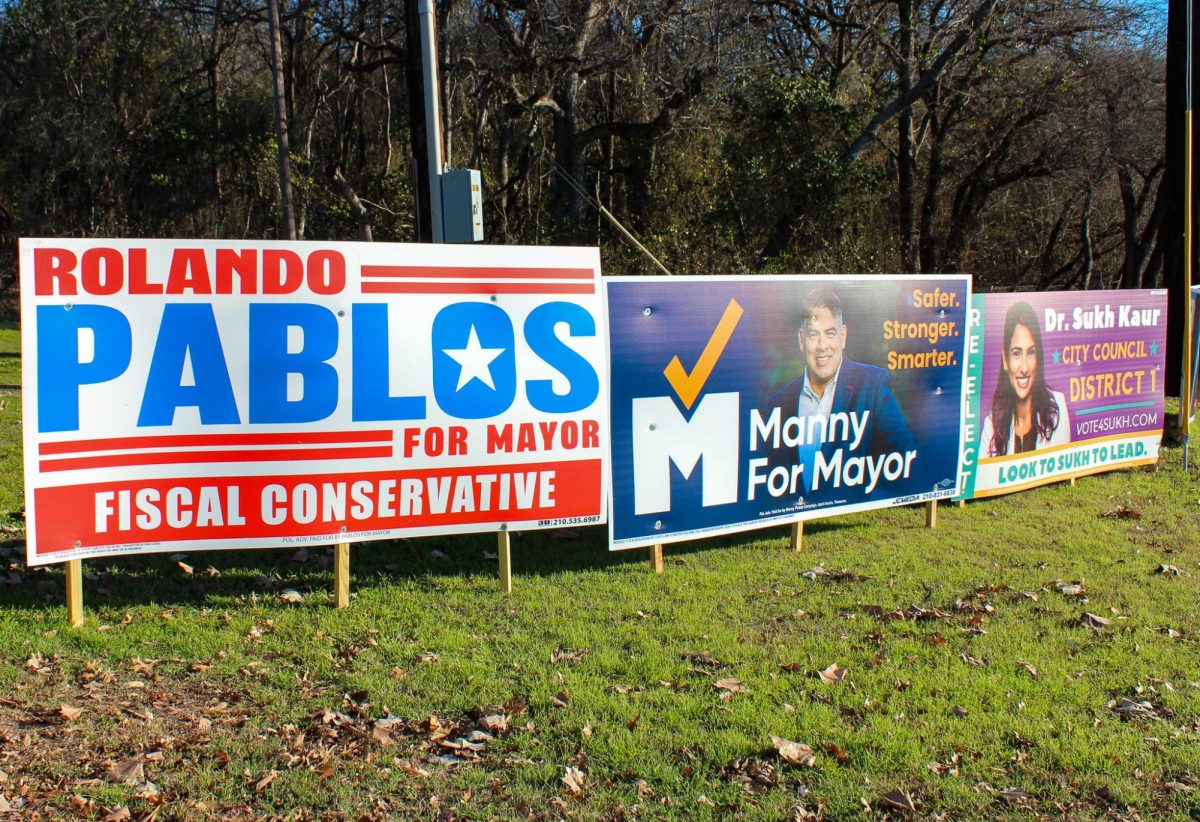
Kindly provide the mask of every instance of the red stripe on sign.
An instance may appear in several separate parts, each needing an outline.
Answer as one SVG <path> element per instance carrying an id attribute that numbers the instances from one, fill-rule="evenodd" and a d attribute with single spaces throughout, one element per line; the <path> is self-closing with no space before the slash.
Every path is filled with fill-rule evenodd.
<path id="1" fill-rule="evenodd" d="M 467 294 L 516 293 L 525 294 L 588 294 L 595 293 L 594 285 L 589 283 L 470 283 L 448 282 L 444 283 L 428 282 L 363 282 L 362 293 L 394 293 Z"/>
<path id="2" fill-rule="evenodd" d="M 283 539 L 301 536 L 376 531 L 385 539 L 395 530 L 600 516 L 601 512 L 601 460 L 585 460 L 430 470 L 360 472 L 317 475 L 128 480 L 34 489 L 35 555 L 44 557 L 75 550 L 152 543 L 155 551 L 165 550 L 163 544 L 195 544 L 208 540 Z"/>
<path id="3" fill-rule="evenodd" d="M 364 277 L 402 278 L 497 279 L 593 279 L 594 271 L 589 268 L 566 268 L 462 267 L 410 266 L 390 266 L 364 265 L 361 270 Z"/>
<path id="4" fill-rule="evenodd" d="M 248 434 L 238 433 L 213 434 L 171 435 L 148 437 L 110 438 L 43 443 L 39 444 L 39 455 L 50 455 L 94 451 L 119 450 L 198 446 L 203 447 L 224 446 L 326 444 L 392 441 L 393 433 L 390 429 L 364 431 L 322 432 L 285 432 Z"/>
<path id="5" fill-rule="evenodd" d="M 39 464 L 40 471 L 47 472 L 142 465 L 284 461 L 326 460 L 389 457 L 393 456 L 393 447 L 389 446 L 295 449 L 202 451 L 165 451 L 113 454 L 109 455 L 42 460 Z"/>

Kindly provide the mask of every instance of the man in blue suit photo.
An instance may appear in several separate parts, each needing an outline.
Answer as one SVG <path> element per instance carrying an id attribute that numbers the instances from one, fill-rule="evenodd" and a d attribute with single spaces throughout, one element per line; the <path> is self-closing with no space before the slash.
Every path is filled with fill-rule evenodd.
<path id="1" fill-rule="evenodd" d="M 822 441 L 807 440 L 794 448 L 779 448 L 769 457 L 772 465 L 800 464 L 804 466 L 805 501 L 809 503 L 830 500 L 855 501 L 894 494 L 894 489 L 878 488 L 868 495 L 863 488 L 832 487 L 829 483 L 813 491 L 813 464 L 818 449 L 828 458 L 838 448 L 844 449 L 843 459 L 895 452 L 903 454 L 916 449 L 916 444 L 890 385 L 889 373 L 884 369 L 850 360 L 844 354 L 848 336 L 839 297 L 831 289 L 822 287 L 812 291 L 804 298 L 797 336 L 805 361 L 804 372 L 770 397 L 768 407 L 780 409 L 784 419 L 793 416 L 809 420 L 823 416 L 827 425 L 832 415 L 849 415 L 862 423 L 861 437 Z"/>

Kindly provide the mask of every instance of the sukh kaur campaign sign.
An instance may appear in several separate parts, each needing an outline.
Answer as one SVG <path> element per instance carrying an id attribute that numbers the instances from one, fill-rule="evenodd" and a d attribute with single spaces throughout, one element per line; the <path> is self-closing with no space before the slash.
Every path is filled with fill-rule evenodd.
<path id="1" fill-rule="evenodd" d="M 24 439 L 29 562 L 37 564 L 117 553 L 334 543 L 423 534 L 534 528 L 603 521 L 606 511 L 607 405 L 597 249 L 336 243 L 31 239 L 20 244 L 24 388 Z"/>
<path id="2" fill-rule="evenodd" d="M 986 497 L 1097 472 L 1153 462 L 1158 460 L 1163 428 L 1165 346 L 1167 326 L 1167 292 L 1160 290 L 999 293 L 975 296 L 972 307 L 963 497 Z"/>
<path id="3" fill-rule="evenodd" d="M 611 543 L 614 549 L 650 545 L 841 513 L 953 496 L 958 482 L 970 279 L 964 276 L 735 277 L 606 277 L 611 379 L 612 461 Z"/>

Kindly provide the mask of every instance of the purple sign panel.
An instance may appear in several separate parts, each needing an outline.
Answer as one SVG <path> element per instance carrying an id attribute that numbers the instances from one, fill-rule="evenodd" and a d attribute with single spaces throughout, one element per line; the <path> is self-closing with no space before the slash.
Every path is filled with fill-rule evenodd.
<path id="1" fill-rule="evenodd" d="M 1115 468 L 1155 462 L 1158 458 L 1163 425 L 1163 375 L 1166 327 L 1166 291 L 1141 290 L 990 294 L 976 297 L 975 310 L 982 309 L 969 350 L 978 378 L 968 382 L 964 496 L 985 497 Z"/>

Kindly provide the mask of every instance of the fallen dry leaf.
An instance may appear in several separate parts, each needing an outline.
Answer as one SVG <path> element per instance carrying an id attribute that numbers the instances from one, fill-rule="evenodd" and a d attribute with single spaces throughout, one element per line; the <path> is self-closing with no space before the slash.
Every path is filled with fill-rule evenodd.
<path id="1" fill-rule="evenodd" d="M 270 784 L 279 776 L 279 772 L 273 769 L 255 783 L 254 789 L 258 793 L 263 793 Z"/>
<path id="2" fill-rule="evenodd" d="M 1026 670 L 1035 678 L 1038 676 L 1038 670 L 1033 664 L 1023 660 L 1019 664 Z"/>
<path id="3" fill-rule="evenodd" d="M 440 654 L 429 652 L 417 653 L 413 658 L 413 664 L 422 664 L 434 662 L 440 659 Z"/>
<path id="4" fill-rule="evenodd" d="M 1006 801 L 1015 803 L 1026 798 L 1027 795 L 1024 789 L 1017 787 L 1011 787 L 999 792 L 998 795 Z"/>
<path id="5" fill-rule="evenodd" d="M 551 703 L 554 707 L 563 708 L 568 707 L 569 701 L 569 691 L 563 690 L 551 698 Z"/>
<path id="6" fill-rule="evenodd" d="M 802 767 L 813 767 L 815 763 L 815 757 L 813 749 L 809 746 L 772 735 L 771 740 L 780 757 L 790 764 Z"/>
<path id="7" fill-rule="evenodd" d="M 551 663 L 556 663 L 565 662 L 569 664 L 576 664 L 582 661 L 589 652 L 587 648 L 583 648 L 576 650 L 570 650 L 560 645 L 552 654 L 550 659 Z"/>
<path id="8" fill-rule="evenodd" d="M 1149 701 L 1136 701 L 1124 697 L 1109 702 L 1108 707 L 1122 716 L 1128 718 L 1140 718 L 1159 719 L 1157 711 Z"/>
<path id="9" fill-rule="evenodd" d="M 966 708 L 960 705 L 956 705 L 952 708 L 951 713 L 955 716 L 961 718 L 967 716 L 969 712 Z"/>
<path id="10" fill-rule="evenodd" d="M 890 807 L 910 813 L 915 813 L 916 809 L 912 797 L 908 794 L 899 790 L 894 790 L 881 797 L 883 802 Z"/>
<path id="11" fill-rule="evenodd" d="M 573 766 L 567 766 L 565 774 L 561 781 L 571 795 L 579 799 L 583 798 L 586 778 L 585 774 L 579 769 Z"/>
<path id="12" fill-rule="evenodd" d="M 832 742 L 824 742 L 821 747 L 824 751 L 834 757 L 839 764 L 844 765 L 848 763 L 849 759 L 847 749 Z"/>
<path id="13" fill-rule="evenodd" d="M 749 689 L 741 683 L 738 679 L 731 677 L 727 677 L 718 680 L 713 683 L 714 687 L 718 690 L 727 691 L 731 693 L 749 693 Z"/>
<path id="14" fill-rule="evenodd" d="M 185 575 L 189 575 L 193 574 L 194 570 L 192 566 L 180 560 L 177 564 L 179 568 Z"/>
<path id="15" fill-rule="evenodd" d="M 145 782 L 144 765 L 145 758 L 141 753 L 128 759 L 112 764 L 105 777 L 110 781 L 130 785 L 139 785 Z"/>
<path id="16" fill-rule="evenodd" d="M 1168 564 L 1161 564 L 1156 568 L 1156 573 L 1164 575 L 1175 576 L 1181 576 L 1182 572 L 1178 567 Z"/>
<path id="17" fill-rule="evenodd" d="M 430 772 L 410 762 L 397 759 L 393 761 L 401 771 L 420 778 L 429 778 Z"/>
<path id="18" fill-rule="evenodd" d="M 1056 582 L 1056 587 L 1064 596 L 1081 597 L 1085 595 L 1085 587 L 1082 583 L 1070 583 Z"/>
<path id="19" fill-rule="evenodd" d="M 484 716 L 480 719 L 478 724 L 483 730 L 493 734 L 502 734 L 508 732 L 508 717 L 502 714 L 489 714 Z"/>
<path id="20" fill-rule="evenodd" d="M 1111 625 L 1111 620 L 1089 612 L 1084 612 L 1080 618 L 1080 623 L 1089 628 L 1098 629 Z"/>
<path id="21" fill-rule="evenodd" d="M 298 604 L 303 601 L 303 597 L 297 590 L 290 588 L 281 591 L 278 595 L 278 600 L 288 604 Z"/>
<path id="22" fill-rule="evenodd" d="M 131 813 L 128 807 L 122 806 L 111 811 L 103 818 L 103 822 L 126 822 L 131 819 Z"/>
<path id="23" fill-rule="evenodd" d="M 826 668 L 818 673 L 819 678 L 827 684 L 837 684 L 843 681 L 847 673 L 847 669 L 841 668 L 837 663 L 833 663 Z"/>
<path id="24" fill-rule="evenodd" d="M 708 651 L 685 653 L 681 655 L 684 660 L 702 668 L 717 668 L 722 667 L 723 663 L 718 660 Z"/>
<path id="25" fill-rule="evenodd" d="M 83 715 L 83 709 L 63 704 L 62 704 L 58 710 L 59 715 L 70 722 L 78 719 Z"/>

